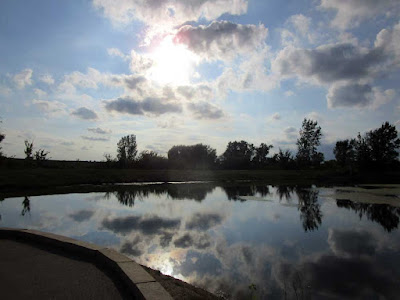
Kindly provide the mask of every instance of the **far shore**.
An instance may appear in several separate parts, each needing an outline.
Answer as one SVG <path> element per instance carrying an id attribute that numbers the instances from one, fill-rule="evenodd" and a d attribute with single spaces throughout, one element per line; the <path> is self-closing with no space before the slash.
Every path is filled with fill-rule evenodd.
<path id="1" fill-rule="evenodd" d="M 0 196 L 5 197 L 28 194 L 33 195 L 62 191 L 68 192 L 75 191 L 97 191 L 96 185 L 102 185 L 104 190 L 104 184 L 157 182 L 161 183 L 172 182 L 208 181 L 219 183 L 237 183 L 245 181 L 256 181 L 273 185 L 319 185 L 323 186 L 338 185 L 351 185 L 365 183 L 400 183 L 400 171 L 374 172 L 359 172 L 354 174 L 344 171 L 328 169 L 288 170 L 154 170 L 132 169 L 109 169 L 87 168 L 62 169 L 42 168 L 20 168 L 16 169 L 0 168 Z"/>

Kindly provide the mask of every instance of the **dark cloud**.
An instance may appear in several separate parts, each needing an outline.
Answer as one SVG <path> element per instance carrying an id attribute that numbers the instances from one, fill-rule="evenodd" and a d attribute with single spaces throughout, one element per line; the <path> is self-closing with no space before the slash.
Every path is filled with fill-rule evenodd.
<path id="1" fill-rule="evenodd" d="M 68 215 L 69 217 L 78 222 L 82 222 L 88 220 L 93 216 L 94 212 L 95 211 L 87 210 L 81 210 L 76 212 L 75 212 Z"/>
<path id="2" fill-rule="evenodd" d="M 348 257 L 358 257 L 362 255 L 366 255 L 371 256 L 376 253 L 376 249 L 378 242 L 374 236 L 370 232 L 364 231 L 343 230 L 335 229 L 331 229 L 329 232 L 328 242 L 330 245 L 333 252 L 339 256 Z"/>
<path id="3" fill-rule="evenodd" d="M 98 134 L 107 134 L 111 133 L 111 131 L 106 129 L 102 129 L 98 127 L 96 128 L 90 128 L 86 129 L 90 132 L 92 132 Z"/>
<path id="4" fill-rule="evenodd" d="M 363 78 L 369 77 L 374 71 L 386 58 L 383 48 L 378 47 L 371 50 L 365 51 L 355 45 L 349 44 L 339 44 L 335 45 L 327 45 L 321 46 L 315 49 L 301 49 L 288 47 L 281 51 L 272 66 L 273 70 L 284 76 L 299 76 L 305 78 L 313 78 L 320 82 L 326 83 L 330 83 L 341 80 L 357 80 Z"/>
<path id="5" fill-rule="evenodd" d="M 113 111 L 135 115 L 143 115 L 147 113 L 157 115 L 168 113 L 178 113 L 182 111 L 182 108 L 180 104 L 175 102 L 171 102 L 166 99 L 157 98 L 153 98 L 149 97 L 141 101 L 135 100 L 129 96 L 124 98 L 119 98 L 115 100 L 109 101 L 105 103 L 105 107 L 107 111 Z"/>
<path id="6" fill-rule="evenodd" d="M 125 78 L 124 77 L 124 81 L 127 87 L 132 90 L 136 90 L 140 84 L 146 82 L 146 78 L 143 76 L 137 76 L 131 75 L 133 76 L 129 76 Z"/>
<path id="7" fill-rule="evenodd" d="M 170 243 L 172 239 L 174 234 L 170 232 L 163 232 L 160 237 L 160 246 L 164 248 L 169 246 Z"/>
<path id="8" fill-rule="evenodd" d="M 186 229 L 201 231 L 204 231 L 209 229 L 212 227 L 219 225 L 223 220 L 223 216 L 219 214 L 215 213 L 196 213 L 191 216 L 191 217 L 186 223 Z"/>
<path id="9" fill-rule="evenodd" d="M 195 100 L 193 99 L 202 100 L 209 100 L 213 97 L 213 92 L 211 88 L 207 85 L 201 84 L 202 85 L 190 86 L 180 86 L 176 88 L 176 92 L 187 100 Z"/>
<path id="10" fill-rule="evenodd" d="M 72 112 L 71 115 L 73 115 L 79 118 L 86 120 L 93 120 L 98 118 L 97 114 L 93 111 L 85 107 L 81 107 Z"/>
<path id="11" fill-rule="evenodd" d="M 162 0 L 134 1 L 124 1 L 102 0 L 93 0 L 94 7 L 103 11 L 104 15 L 116 23 L 126 24 L 134 20 L 138 20 L 143 22 L 148 25 L 162 26 L 174 26 L 182 24 L 189 21 L 196 21 L 200 19 L 213 20 L 226 13 L 237 15 L 244 14 L 247 10 L 248 0 L 235 0 L 233 3 L 232 0 L 198 0 L 194 1 L 182 0 Z"/>
<path id="12" fill-rule="evenodd" d="M 85 136 L 81 136 L 82 139 L 92 141 L 109 141 L 109 138 L 95 137 Z"/>
<path id="13" fill-rule="evenodd" d="M 188 248 L 192 246 L 194 242 L 193 238 L 192 237 L 188 232 L 181 237 L 175 240 L 174 243 L 175 247 L 182 248 Z"/>
<path id="14" fill-rule="evenodd" d="M 175 247 L 182 248 L 188 248 L 193 247 L 200 250 L 203 250 L 211 246 L 212 241 L 209 235 L 205 234 L 185 233 L 184 235 L 176 239 L 174 242 Z"/>
<path id="15" fill-rule="evenodd" d="M 139 236 L 135 236 L 134 240 L 130 242 L 125 242 L 121 247 L 120 252 L 130 255 L 134 256 L 138 256 L 142 255 L 143 252 L 140 248 L 139 250 L 138 244 L 139 244 L 141 240 Z"/>
<path id="16" fill-rule="evenodd" d="M 219 119 L 225 116 L 223 110 L 215 106 L 214 105 L 204 101 L 200 101 L 202 102 L 190 103 L 186 106 L 193 114 L 196 119 Z"/>
<path id="17" fill-rule="evenodd" d="M 116 233 L 128 233 L 136 230 L 141 232 L 146 235 L 161 234 L 169 230 L 176 230 L 179 228 L 181 220 L 177 219 L 170 219 L 162 218 L 158 216 L 154 215 L 148 216 L 134 216 L 122 217 L 111 219 L 104 219 L 102 222 L 102 226 Z"/>
<path id="18" fill-rule="evenodd" d="M 217 59 L 224 60 L 233 58 L 238 54 L 243 54 L 256 49 L 262 46 L 267 35 L 268 31 L 262 24 L 258 25 L 250 25 L 238 24 L 227 21 L 215 21 L 207 26 L 201 25 L 196 27 L 189 25 L 184 26 L 179 29 L 174 39 L 175 42 L 187 45 L 190 50 L 210 60 Z"/>
<path id="19" fill-rule="evenodd" d="M 63 142 L 61 142 L 60 145 L 67 146 L 71 146 L 75 144 L 74 142 L 70 141 L 69 142 L 67 141 Z"/>
<path id="20" fill-rule="evenodd" d="M 342 85 L 334 85 L 329 91 L 327 96 L 328 106 L 332 108 L 339 107 L 363 107 L 367 106 L 372 103 L 373 99 L 373 91 L 371 86 L 367 84 L 362 84 L 352 83 L 354 84 Z"/>
<path id="21" fill-rule="evenodd" d="M 284 129 L 284 132 L 287 134 L 292 134 L 297 133 L 297 129 L 294 127 L 288 127 Z"/>

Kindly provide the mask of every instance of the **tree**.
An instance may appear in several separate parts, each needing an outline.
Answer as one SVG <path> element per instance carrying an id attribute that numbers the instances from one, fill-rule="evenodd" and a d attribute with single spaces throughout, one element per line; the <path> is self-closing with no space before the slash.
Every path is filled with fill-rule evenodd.
<path id="1" fill-rule="evenodd" d="M 44 150 L 45 149 L 40 149 L 36 151 L 34 156 L 37 161 L 44 161 L 50 159 L 46 156 L 50 153 L 49 152 Z"/>
<path id="2" fill-rule="evenodd" d="M 371 160 L 379 166 L 387 165 L 395 161 L 399 154 L 397 151 L 400 147 L 400 140 L 398 137 L 398 133 L 395 126 L 391 125 L 389 122 L 385 122 L 380 128 L 370 131 L 366 133 L 366 139 L 369 149 L 370 156 Z"/>
<path id="3" fill-rule="evenodd" d="M 321 152 L 317 152 L 317 148 L 320 144 L 320 140 L 322 136 L 321 129 L 318 125 L 317 121 L 310 120 L 305 118 L 302 123 L 302 127 L 299 132 L 301 137 L 297 141 L 298 151 L 296 157 L 299 164 L 304 166 L 315 165 L 319 165 L 323 160 L 323 155 Z"/>
<path id="4" fill-rule="evenodd" d="M 292 166 L 293 164 L 293 160 L 292 153 L 288 150 L 283 151 L 283 150 L 279 148 L 279 152 L 274 156 L 275 161 L 278 163 L 281 168 L 286 169 Z"/>
<path id="5" fill-rule="evenodd" d="M 355 159 L 355 152 L 356 140 L 352 139 L 351 140 L 345 139 L 347 140 L 337 141 L 335 147 L 333 151 L 336 160 L 339 165 L 343 166 L 351 164 Z"/>
<path id="6" fill-rule="evenodd" d="M 380 128 L 368 132 L 363 136 L 359 133 L 355 141 L 355 154 L 357 163 L 360 168 L 369 168 L 374 167 L 381 168 L 391 166 L 396 160 L 399 154 L 398 150 L 400 147 L 400 140 L 398 137 L 398 133 L 395 126 L 392 125 L 388 122 L 384 122 Z"/>
<path id="7" fill-rule="evenodd" d="M 267 164 L 268 160 L 267 156 L 268 156 L 270 149 L 274 146 L 261 143 L 260 146 L 255 148 L 255 155 L 252 161 L 255 166 L 264 166 Z"/>
<path id="8" fill-rule="evenodd" d="M 168 166 L 168 159 L 165 157 L 158 154 L 157 152 L 153 151 L 148 151 L 146 150 L 141 152 L 138 158 L 138 165 L 140 168 L 149 169 L 166 169 Z"/>
<path id="9" fill-rule="evenodd" d="M 171 167 L 180 169 L 183 168 L 206 169 L 214 166 L 216 159 L 216 150 L 207 145 L 199 144 L 187 146 L 183 145 L 173 146 L 168 152 L 168 160 Z"/>
<path id="10" fill-rule="evenodd" d="M 136 136 L 133 134 L 129 135 L 128 135 L 121 138 L 117 145 L 117 158 L 121 165 L 126 165 L 134 162 L 137 152 L 137 147 Z"/>
<path id="11" fill-rule="evenodd" d="M 24 141 L 25 145 L 25 149 L 24 152 L 26 156 L 25 159 L 28 160 L 33 160 L 33 142 L 30 142 L 27 140 Z"/>
<path id="12" fill-rule="evenodd" d="M 4 140 L 5 136 L 4 134 L 0 132 L 0 143 Z M 3 149 L 2 148 L 0 145 L 0 159 L 3 155 L 1 150 Z M 1 123 L 2 123 L 1 119 L 0 122 Z"/>
<path id="13" fill-rule="evenodd" d="M 242 140 L 241 142 L 236 141 L 232 142 L 229 142 L 225 151 L 222 155 L 222 162 L 225 167 L 229 169 L 249 169 L 251 162 L 255 156 L 255 149 L 254 145 Z"/>

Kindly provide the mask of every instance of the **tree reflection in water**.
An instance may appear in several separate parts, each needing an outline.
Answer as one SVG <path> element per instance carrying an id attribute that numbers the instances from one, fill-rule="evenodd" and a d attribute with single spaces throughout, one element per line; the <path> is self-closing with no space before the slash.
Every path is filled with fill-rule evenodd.
<path id="1" fill-rule="evenodd" d="M 30 213 L 30 200 L 28 196 L 25 196 L 25 197 L 22 203 L 23 208 L 21 212 L 21 215 L 24 216 L 27 212 Z"/>
<path id="2" fill-rule="evenodd" d="M 394 229 L 398 228 L 400 213 L 400 208 L 396 207 L 386 204 L 379 204 L 361 203 L 353 202 L 349 200 L 337 200 L 337 206 L 352 210 L 359 215 L 360 219 L 365 215 L 368 220 L 378 223 L 388 232 L 390 232 Z"/>
<path id="3" fill-rule="evenodd" d="M 306 231 L 312 231 L 317 229 L 321 224 L 322 220 L 322 216 L 321 207 L 318 201 L 318 190 L 314 189 L 307 189 L 296 187 L 295 190 L 298 197 L 298 208 L 300 211 L 300 218 L 302 222 L 303 229 Z"/>
<path id="4" fill-rule="evenodd" d="M 222 185 L 221 187 L 224 191 L 229 201 L 230 200 L 245 202 L 246 200 L 240 197 L 242 196 L 254 196 L 258 195 L 262 197 L 267 197 L 265 196 L 271 195 L 269 188 L 269 185 Z"/>
<path id="5" fill-rule="evenodd" d="M 152 195 L 158 195 L 156 196 L 164 195 L 173 199 L 180 200 L 194 200 L 200 202 L 204 200 L 208 194 L 214 190 L 216 186 L 215 184 L 187 183 L 181 184 L 172 184 L 150 185 L 126 186 L 121 186 L 115 187 L 114 191 L 107 191 L 104 198 L 109 199 L 113 194 L 121 204 L 131 207 L 135 205 L 135 200 L 142 200 Z"/>
<path id="6" fill-rule="evenodd" d="M 284 199 L 289 203 L 293 202 L 292 201 L 292 193 L 294 192 L 295 188 L 294 186 L 280 185 L 278 186 L 276 186 L 276 190 L 279 196 L 280 201 Z"/>

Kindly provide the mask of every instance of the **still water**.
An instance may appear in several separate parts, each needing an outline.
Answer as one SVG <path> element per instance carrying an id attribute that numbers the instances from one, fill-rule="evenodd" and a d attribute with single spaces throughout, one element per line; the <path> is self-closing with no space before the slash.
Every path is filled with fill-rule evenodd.
<path id="1" fill-rule="evenodd" d="M 245 183 L 237 185 L 218 185 L 211 183 L 180 183 L 176 184 L 126 185 L 116 186 L 100 192 L 9 198 L 0 201 L 0 226 L 36 229 L 55 233 L 113 248 L 129 256 L 140 263 L 208 290 L 229 299 L 317 299 L 321 298 L 336 299 L 400 299 L 400 234 L 398 229 L 400 218 L 400 186 L 371 186 L 355 187 L 275 186 L 253 183 Z"/>

